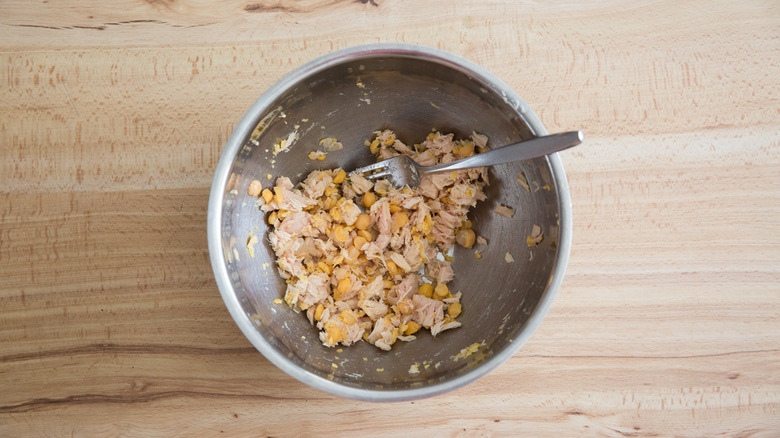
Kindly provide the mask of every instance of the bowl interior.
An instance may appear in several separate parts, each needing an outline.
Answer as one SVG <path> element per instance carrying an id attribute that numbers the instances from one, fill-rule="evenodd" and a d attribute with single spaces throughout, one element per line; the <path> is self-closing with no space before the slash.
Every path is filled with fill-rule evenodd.
<path id="1" fill-rule="evenodd" d="M 473 130 L 488 135 L 492 148 L 534 136 L 530 126 L 502 94 L 460 69 L 434 59 L 378 53 L 355 59 L 344 59 L 320 69 L 282 94 L 257 117 L 254 131 L 248 131 L 229 171 L 219 218 L 226 266 L 233 290 L 245 314 L 253 320 L 255 329 L 280 355 L 317 378 L 326 379 L 348 387 L 375 390 L 399 390 L 423 387 L 459 378 L 506 349 L 511 349 L 550 283 L 559 248 L 559 202 L 552 171 L 547 158 L 492 167 L 487 200 L 479 204 L 470 216 L 476 232 L 489 242 L 470 250 L 456 245 L 454 267 L 456 275 L 449 289 L 463 292 L 462 327 L 442 333 L 434 339 L 426 332 L 411 343 L 397 342 L 389 353 L 363 342 L 350 347 L 328 348 L 319 343 L 317 332 L 303 315 L 273 301 L 283 297 L 286 285 L 275 270 L 275 259 L 267 240 L 268 229 L 263 216 L 247 193 L 247 185 L 257 178 L 268 188 L 278 176 L 289 176 L 295 184 L 315 169 L 341 167 L 347 170 L 374 161 L 364 143 L 376 129 L 391 128 L 408 144 L 421 142 L 432 129 L 467 137 Z M 343 143 L 345 149 L 329 153 L 324 161 L 311 161 L 307 157 L 323 137 L 334 137 Z M 525 241 L 535 223 L 542 227 L 545 239 L 535 248 L 530 248 Z M 296 140 L 290 148 L 274 156 L 273 145 L 294 131 Z M 492 212 L 498 203 L 513 207 L 515 216 L 507 219 Z M 250 233 L 259 237 L 254 258 L 249 257 L 246 246 Z M 475 354 L 455 360 L 461 350 L 475 343 L 483 344 Z M 530 185 L 529 192 L 516 180 L 522 172 Z M 410 366 L 419 364 L 419 374 L 409 374 Z M 514 257 L 514 264 L 504 261 L 507 251 Z M 482 259 L 475 258 L 474 249 L 480 250 Z"/>

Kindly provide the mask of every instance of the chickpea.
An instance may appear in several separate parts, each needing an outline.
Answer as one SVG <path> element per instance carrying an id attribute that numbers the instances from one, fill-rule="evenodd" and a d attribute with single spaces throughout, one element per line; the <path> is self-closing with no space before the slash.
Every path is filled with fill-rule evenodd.
<path id="1" fill-rule="evenodd" d="M 363 195 L 361 202 L 364 207 L 369 208 L 377 201 L 377 196 L 372 192 L 368 192 Z"/>
<path id="2" fill-rule="evenodd" d="M 333 182 L 337 184 L 338 184 L 342 183 L 345 179 L 346 177 L 346 173 L 343 169 L 339 169 L 336 173 L 333 178 Z"/>
<path id="3" fill-rule="evenodd" d="M 371 223 L 370 215 L 363 213 L 359 215 L 358 216 L 356 221 L 354 224 L 355 228 L 359 230 L 367 230 Z"/>
<path id="4" fill-rule="evenodd" d="M 419 287 L 418 292 L 418 294 L 422 295 L 430 299 L 433 293 L 433 286 L 429 283 L 424 283 L 423 285 Z"/>
<path id="5" fill-rule="evenodd" d="M 462 307 L 460 303 L 456 302 L 457 303 L 451 303 L 448 308 L 448 313 L 450 317 L 455 318 L 460 315 L 461 311 L 462 311 Z"/>
<path id="6" fill-rule="evenodd" d="M 456 242 L 462 246 L 466 248 L 470 248 L 474 245 L 476 236 L 474 231 L 470 229 L 462 229 L 456 233 Z"/>
<path id="7" fill-rule="evenodd" d="M 249 184 L 247 191 L 248 195 L 251 196 L 257 196 L 261 193 L 262 189 L 262 183 L 258 180 L 252 180 Z"/>

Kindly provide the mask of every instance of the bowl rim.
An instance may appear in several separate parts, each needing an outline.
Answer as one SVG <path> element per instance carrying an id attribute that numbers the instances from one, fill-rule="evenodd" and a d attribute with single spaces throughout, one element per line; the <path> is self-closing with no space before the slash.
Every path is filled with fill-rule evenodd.
<path id="1" fill-rule="evenodd" d="M 300 367 L 275 349 L 255 328 L 249 316 L 245 314 L 232 286 L 226 265 L 221 235 L 221 218 L 226 186 L 232 164 L 248 133 L 252 132 L 261 115 L 267 111 L 275 101 L 293 86 L 311 76 L 336 65 L 355 60 L 380 56 L 410 57 L 439 63 L 468 75 L 490 85 L 527 123 L 535 135 L 546 135 L 547 131 L 535 114 L 520 96 L 500 79 L 482 67 L 464 58 L 436 48 L 406 43 L 373 43 L 346 48 L 326 54 L 304 64 L 284 76 L 257 99 L 235 128 L 224 148 L 215 171 L 210 193 L 207 217 L 207 231 L 209 254 L 217 285 L 226 307 L 239 328 L 256 349 L 285 373 L 305 384 L 331 394 L 352 399 L 368 401 L 408 401 L 442 394 L 466 385 L 486 375 L 513 356 L 525 343 L 540 325 L 550 308 L 563 280 L 571 249 L 572 219 L 570 194 L 564 168 L 557 153 L 547 156 L 558 197 L 560 235 L 558 243 L 558 252 L 552 271 L 552 277 L 525 325 L 504 349 L 462 375 L 451 380 L 418 388 L 393 390 L 377 390 L 356 388 L 320 377 Z"/>

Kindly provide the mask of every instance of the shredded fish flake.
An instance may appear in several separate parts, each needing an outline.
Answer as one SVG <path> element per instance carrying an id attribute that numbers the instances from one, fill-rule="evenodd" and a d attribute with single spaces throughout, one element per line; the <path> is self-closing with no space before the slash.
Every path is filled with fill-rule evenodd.
<path id="1" fill-rule="evenodd" d="M 517 176 L 517 181 L 526 191 L 530 193 L 530 187 L 528 183 L 527 179 L 524 173 L 522 172 Z"/>
<path id="2" fill-rule="evenodd" d="M 527 238 L 527 245 L 531 247 L 536 247 L 539 243 L 543 241 L 543 233 L 539 225 L 534 224 L 530 234 Z"/>
<path id="3" fill-rule="evenodd" d="M 280 152 L 285 151 L 299 138 L 297 131 L 293 130 L 295 131 L 290 132 L 286 139 L 281 139 L 273 145 L 273 155 L 275 156 L 279 154 Z M 281 115 L 285 118 L 284 114 Z"/>
<path id="4" fill-rule="evenodd" d="M 500 215 L 505 217 L 510 218 L 514 216 L 514 210 L 510 207 L 500 204 L 495 207 L 494 212 Z"/>

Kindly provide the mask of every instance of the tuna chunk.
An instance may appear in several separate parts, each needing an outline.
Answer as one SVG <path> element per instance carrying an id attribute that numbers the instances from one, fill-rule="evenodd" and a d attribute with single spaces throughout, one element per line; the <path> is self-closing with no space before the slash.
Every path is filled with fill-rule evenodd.
<path id="1" fill-rule="evenodd" d="M 425 327 L 430 327 L 443 319 L 444 309 L 444 303 L 418 294 L 413 296 L 413 300 L 414 310 L 412 314 L 412 320 Z"/>
<path id="2" fill-rule="evenodd" d="M 370 181 L 355 172 L 350 175 L 350 180 L 352 184 L 354 190 L 356 194 L 361 195 L 371 190 L 373 186 L 373 182 Z"/>
<path id="3" fill-rule="evenodd" d="M 304 283 L 305 287 L 305 291 L 299 296 L 299 301 L 311 306 L 325 300 L 330 294 L 330 277 L 323 273 L 313 273 L 305 279 L 299 280 L 298 284 Z"/>
<path id="4" fill-rule="evenodd" d="M 373 343 L 378 347 L 386 351 L 391 350 L 391 345 L 392 329 L 395 328 L 385 317 L 376 322 L 374 329 L 369 336 L 369 341 Z"/>
<path id="5" fill-rule="evenodd" d="M 323 196 L 325 189 L 331 185 L 332 181 L 331 175 L 327 172 L 319 171 L 315 171 L 310 174 L 301 185 L 303 192 L 307 197 L 315 199 Z"/>
<path id="6" fill-rule="evenodd" d="M 426 150 L 415 157 L 415 161 L 419 164 L 423 166 L 429 166 L 437 164 L 436 158 L 431 150 Z"/>
<path id="7" fill-rule="evenodd" d="M 478 190 L 471 184 L 463 183 L 458 182 L 450 190 L 450 194 L 449 198 L 454 202 L 461 205 L 474 206 L 477 200 L 476 198 Z"/>
<path id="8" fill-rule="evenodd" d="M 364 300 L 384 299 L 385 295 L 385 291 L 383 285 L 383 281 L 382 277 L 377 277 L 371 282 L 364 286 L 362 290 L 359 293 L 359 299 Z"/>
<path id="9" fill-rule="evenodd" d="M 454 273 L 450 262 L 438 260 L 431 260 L 426 266 L 425 274 L 431 280 L 439 284 L 445 284 L 454 278 Z"/>
<path id="10" fill-rule="evenodd" d="M 453 134 L 441 135 L 440 133 L 436 133 L 430 140 L 426 140 L 423 144 L 429 150 L 437 156 L 446 154 L 451 152 L 454 145 L 453 140 Z"/>
<path id="11" fill-rule="evenodd" d="M 415 295 L 418 289 L 419 279 L 418 274 L 411 273 L 406 276 L 397 286 L 395 290 L 396 297 L 396 301 L 400 301 L 411 298 Z"/>
<path id="12" fill-rule="evenodd" d="M 352 226 L 362 212 L 360 208 L 355 204 L 351 201 L 347 201 L 341 206 L 340 210 L 342 217 L 342 219 L 347 225 Z"/>
<path id="13" fill-rule="evenodd" d="M 282 189 L 291 189 L 294 187 L 291 181 L 288 177 L 281 177 L 276 179 L 276 187 L 278 187 Z"/>
<path id="14" fill-rule="evenodd" d="M 271 205 L 275 204 L 276 209 L 283 209 L 295 212 L 301 211 L 306 207 L 316 205 L 317 201 L 302 195 L 302 194 L 296 192 L 288 189 L 281 189 L 282 201 L 278 203 L 272 200 Z"/>
<path id="15" fill-rule="evenodd" d="M 371 206 L 370 210 L 371 222 L 376 224 L 380 234 L 386 235 L 391 233 L 392 222 L 389 204 L 386 199 L 381 199 Z"/>
<path id="16" fill-rule="evenodd" d="M 410 267 L 410 271 L 418 271 L 423 265 L 422 244 L 419 242 L 409 242 L 411 243 L 404 248 L 403 256 L 406 261 Z"/>
<path id="17" fill-rule="evenodd" d="M 277 228 L 277 229 L 292 235 L 313 236 L 319 232 L 312 227 L 312 215 L 306 212 L 300 211 L 299 212 L 295 212 L 286 217 Z"/>
<path id="18" fill-rule="evenodd" d="M 453 184 L 454 181 L 448 172 L 439 173 L 433 174 L 426 176 L 435 187 L 439 190 L 441 190 Z"/>
<path id="19" fill-rule="evenodd" d="M 365 312 L 367 316 L 373 320 L 376 320 L 388 314 L 388 306 L 380 302 L 372 300 L 362 300 L 358 302 L 358 306 Z"/>
<path id="20" fill-rule="evenodd" d="M 404 143 L 398 140 L 394 141 L 393 146 L 396 150 L 402 154 L 408 155 L 410 156 L 412 155 L 416 152 L 410 148 Z"/>
<path id="21" fill-rule="evenodd" d="M 433 325 L 431 328 L 431 333 L 434 337 L 441 332 L 450 329 L 456 328 L 461 326 L 461 323 L 457 321 L 451 321 L 447 322 L 447 320 L 441 320 Z"/>

